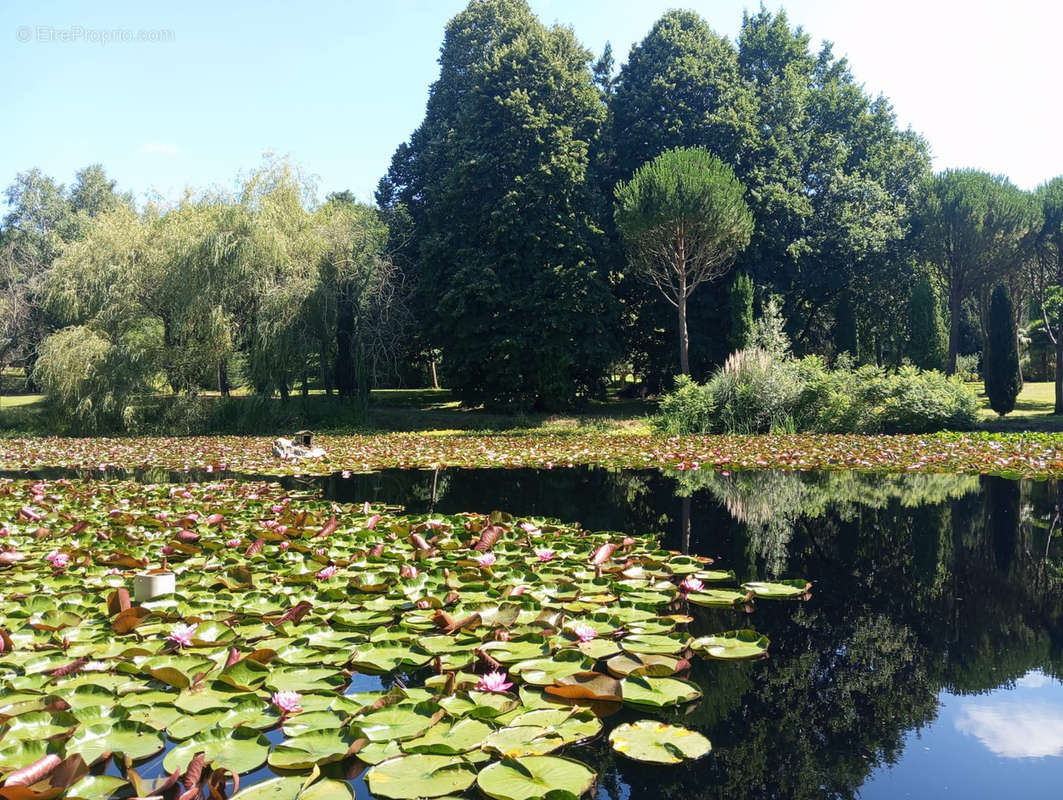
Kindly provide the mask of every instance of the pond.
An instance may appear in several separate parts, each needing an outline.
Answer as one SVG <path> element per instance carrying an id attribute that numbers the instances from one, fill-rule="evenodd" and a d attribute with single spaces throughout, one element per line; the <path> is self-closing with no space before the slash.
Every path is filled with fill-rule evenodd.
<path id="1" fill-rule="evenodd" d="M 757 609 L 754 625 L 772 640 L 769 660 L 741 665 L 709 663 L 697 678 L 706 696 L 685 722 L 706 734 L 714 745 L 711 757 L 681 769 L 658 773 L 617 763 L 616 786 L 599 790 L 602 798 L 677 796 L 714 798 L 929 797 L 943 793 L 970 798 L 1004 796 L 1020 786 L 1024 797 L 1058 797 L 1063 776 L 1063 554 L 1059 531 L 1063 484 L 959 475 L 693 471 L 673 474 L 569 468 L 565 470 L 446 470 L 438 472 L 393 471 L 326 480 L 325 492 L 340 499 L 387 498 L 417 510 L 505 510 L 577 520 L 592 529 L 660 531 L 666 546 L 712 557 L 746 579 L 799 575 L 815 582 L 811 599 L 802 605 Z"/>
<path id="2" fill-rule="evenodd" d="M 398 504 L 412 513 L 506 512 L 578 522 L 586 529 L 660 534 L 665 547 L 715 559 L 717 567 L 734 570 L 740 582 L 799 576 L 813 582 L 811 597 L 800 603 L 759 602 L 754 613 L 711 610 L 720 629 L 754 627 L 772 640 L 768 659 L 740 663 L 695 660 L 690 676 L 704 695 L 694 706 L 657 716 L 706 735 L 714 748 L 707 757 L 684 765 L 657 768 L 616 757 L 604 737 L 563 750 L 599 772 L 597 796 L 603 800 L 661 797 L 705 798 L 998 797 L 1019 790 L 1025 798 L 1057 798 L 1063 781 L 1063 552 L 1060 535 L 1063 484 L 960 475 L 690 471 L 673 473 L 574 468 L 549 470 L 487 470 L 389 471 L 305 480 L 282 479 L 289 488 L 320 488 L 325 498 L 340 503 Z M 378 688 L 382 679 L 363 676 L 347 692 Z M 188 479 L 188 474 L 141 473 L 141 480 Z M 242 779 L 245 786 L 272 774 L 265 768 Z M 371 797 L 362 778 L 353 779 L 357 797 Z M 64 477 L 56 471 L 34 477 Z"/>

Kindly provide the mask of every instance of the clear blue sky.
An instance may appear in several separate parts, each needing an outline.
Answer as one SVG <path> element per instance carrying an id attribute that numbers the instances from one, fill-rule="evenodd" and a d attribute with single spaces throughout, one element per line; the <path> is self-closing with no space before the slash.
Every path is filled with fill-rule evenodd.
<path id="1" fill-rule="evenodd" d="M 406 139 L 422 118 L 446 21 L 466 5 L 462 0 L 360 0 L 295 3 L 220 0 L 171 3 L 7 0 L 0 9 L 0 110 L 0 187 L 33 165 L 69 184 L 77 168 L 96 161 L 142 201 L 151 191 L 175 200 L 184 187 L 233 186 L 236 175 L 257 165 L 264 150 L 287 155 L 319 179 L 321 194 L 346 188 L 368 201 L 396 146 Z M 784 5 L 793 23 L 801 24 L 815 41 L 831 40 L 869 91 L 888 95 L 901 122 L 928 137 L 937 169 L 972 166 L 1006 175 L 1027 189 L 1063 173 L 1063 94 L 1059 79 L 1063 4 L 1055 0 L 894 0 L 888 3 L 859 0 L 791 0 Z M 665 0 L 531 0 L 542 20 L 572 25 L 581 41 L 596 53 L 610 40 L 619 63 L 665 10 L 678 4 Z M 741 0 L 698 0 L 680 5 L 698 10 L 717 32 L 735 37 L 745 8 L 755 11 L 760 3 Z M 161 32 L 172 41 L 135 43 L 98 41 L 110 30 Z"/>

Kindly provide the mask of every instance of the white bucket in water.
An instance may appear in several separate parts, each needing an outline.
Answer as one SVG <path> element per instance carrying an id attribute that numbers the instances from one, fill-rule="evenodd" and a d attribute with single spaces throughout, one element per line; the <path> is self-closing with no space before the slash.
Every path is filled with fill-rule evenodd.
<path id="1" fill-rule="evenodd" d="M 159 571 L 137 574 L 134 578 L 134 600 L 139 603 L 152 600 L 165 595 L 172 595 L 175 591 L 175 573 Z"/>

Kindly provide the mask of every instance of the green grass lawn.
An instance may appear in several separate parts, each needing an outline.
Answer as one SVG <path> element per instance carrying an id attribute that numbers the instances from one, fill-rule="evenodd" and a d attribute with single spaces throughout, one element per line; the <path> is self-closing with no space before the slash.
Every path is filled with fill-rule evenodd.
<path id="1" fill-rule="evenodd" d="M 602 402 L 594 402 L 577 412 L 551 414 L 533 413 L 512 416 L 483 410 L 462 408 L 451 392 L 445 389 L 388 389 L 373 391 L 370 396 L 368 427 L 371 432 L 401 432 L 442 435 L 456 433 L 484 433 L 503 432 L 516 434 L 598 432 L 632 434 L 650 434 L 649 418 L 656 410 L 655 402 L 614 397 Z M 980 404 L 979 415 L 980 427 L 986 430 L 1004 432 L 1037 431 L 1042 432 L 1063 431 L 1063 415 L 1054 415 L 1054 385 L 1049 382 L 1026 382 L 1013 412 L 1002 418 L 992 411 L 980 383 L 976 385 Z M 10 435 L 18 433 L 42 433 L 43 395 L 35 394 L 0 395 L 0 429 Z M 311 392 L 313 403 L 325 402 L 322 392 Z M 300 402 L 299 394 L 294 394 L 291 402 Z"/>
<path id="2" fill-rule="evenodd" d="M 42 403 L 44 399 L 44 395 L 38 394 L 23 394 L 21 395 L 6 395 L 0 396 L 0 412 L 6 409 L 21 408 L 36 405 Z"/>
<path id="3" fill-rule="evenodd" d="M 985 429 L 993 431 L 1019 431 L 1024 430 L 1047 431 L 1063 431 L 1063 415 L 1053 415 L 1054 403 L 1054 384 L 1050 382 L 1025 382 L 1022 390 L 1016 401 L 1015 409 L 1003 418 L 999 417 L 990 407 L 982 386 L 978 383 L 978 394 L 981 407 L 979 411 L 980 422 Z"/>

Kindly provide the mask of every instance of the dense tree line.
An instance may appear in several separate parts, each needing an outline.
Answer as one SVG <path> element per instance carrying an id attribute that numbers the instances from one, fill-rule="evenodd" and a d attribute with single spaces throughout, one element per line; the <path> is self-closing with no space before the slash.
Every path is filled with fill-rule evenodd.
<path id="1" fill-rule="evenodd" d="M 372 382 L 445 383 L 466 403 L 517 410 L 566 408 L 602 395 L 610 375 L 634 375 L 636 389 L 659 393 L 680 370 L 702 379 L 747 342 L 754 314 L 775 301 L 796 356 L 812 354 L 893 368 L 905 362 L 956 371 L 960 357 L 986 350 L 992 291 L 1004 285 L 1012 307 L 1012 336 L 1021 328 L 1063 356 L 1063 237 L 1061 177 L 1031 193 L 977 169 L 931 173 L 928 145 L 917 133 L 900 129 L 886 97 L 870 97 L 828 43 L 814 50 L 811 38 L 782 11 L 745 14 L 736 40 L 719 35 L 694 11 L 670 11 L 659 19 L 616 70 L 609 45 L 597 60 L 569 28 L 543 25 L 524 0 L 474 0 L 448 24 L 423 122 L 396 151 L 370 210 L 343 194 L 316 204 L 289 165 L 269 164 L 232 197 L 192 196 L 170 208 L 136 209 L 96 165 L 80 172 L 69 190 L 35 170 L 18 176 L 8 191 L 9 213 L 0 232 L 0 366 L 18 364 L 76 397 L 92 369 L 70 373 L 73 363 L 130 366 L 118 395 L 163 385 L 177 393 L 241 382 L 262 393 L 285 395 L 308 383 L 362 398 Z M 727 167 L 753 217 L 746 248 L 738 248 L 731 271 L 685 297 L 682 312 L 653 283 L 620 232 L 616 191 L 653 160 L 678 148 L 703 151 Z M 1063 411 L 1063 375 L 1057 374 L 1057 411 Z M 393 355 L 397 370 L 380 368 L 384 353 Z"/>
<path id="2" fill-rule="evenodd" d="M 779 11 L 745 15 L 736 43 L 715 33 L 694 11 L 665 13 L 614 74 L 611 48 L 595 62 L 565 28 L 546 29 L 521 0 L 477 0 L 449 24 L 424 122 L 398 150 L 377 194 L 381 207 L 408 214 L 411 232 L 401 253 L 417 283 L 426 349 L 441 353 L 446 380 L 468 401 L 543 408 L 578 402 L 596 394 L 610 354 L 650 392 L 667 388 L 673 375 L 686 369 L 674 342 L 689 342 L 689 372 L 703 377 L 741 341 L 745 296 L 738 282 L 751 279 L 757 304 L 779 295 L 795 353 L 850 354 L 856 361 L 898 366 L 906 358 L 955 371 L 958 354 L 980 349 L 985 338 L 990 294 L 997 283 L 1008 283 L 1018 327 L 1033 306 L 1029 267 L 1040 220 L 1036 199 L 999 177 L 967 169 L 932 176 L 927 143 L 910 130 L 900 130 L 887 99 L 870 97 L 827 44 L 813 51 L 810 37 Z M 728 165 L 743 186 L 754 220 L 750 245 L 738 257 L 733 280 L 718 281 L 691 297 L 677 318 L 674 299 L 646 282 L 644 265 L 629 261 L 614 219 L 614 189 L 655 158 L 675 148 L 702 148 Z M 542 354 L 564 351 L 565 359 L 549 358 L 563 373 L 542 371 Z M 529 315 L 544 335 L 528 332 L 519 321 Z M 560 291 L 544 303 L 543 280 Z M 940 342 L 942 318 L 948 326 L 947 346 Z"/>

